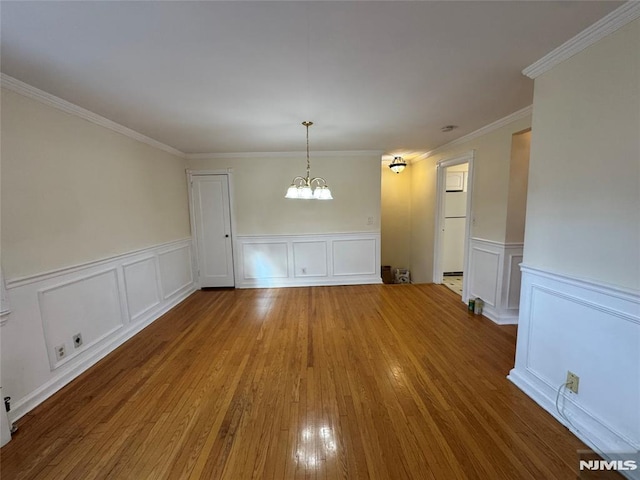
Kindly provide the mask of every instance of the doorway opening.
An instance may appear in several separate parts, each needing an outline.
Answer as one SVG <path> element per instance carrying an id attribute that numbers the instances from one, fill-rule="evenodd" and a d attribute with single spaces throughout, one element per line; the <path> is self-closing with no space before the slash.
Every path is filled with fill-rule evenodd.
<path id="1" fill-rule="evenodd" d="M 467 301 L 465 274 L 468 270 L 468 250 L 472 220 L 471 215 L 471 193 L 473 182 L 473 151 L 464 155 L 439 162 L 437 166 L 437 187 L 436 232 L 434 255 L 434 283 L 442 283 L 461 297 L 462 302 Z"/>

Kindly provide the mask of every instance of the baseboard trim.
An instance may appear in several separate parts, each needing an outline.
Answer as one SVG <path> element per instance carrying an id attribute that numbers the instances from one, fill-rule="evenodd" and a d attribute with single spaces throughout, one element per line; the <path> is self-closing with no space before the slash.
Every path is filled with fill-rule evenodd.
<path id="1" fill-rule="evenodd" d="M 556 410 L 555 401 L 556 392 L 546 384 L 532 375 L 514 368 L 506 378 L 531 398 L 540 406 L 577 437 L 604 458 L 610 460 L 613 453 L 625 453 L 638 451 L 639 447 L 630 440 L 621 436 L 600 422 L 595 416 L 583 409 L 565 396 L 565 414 L 572 423 L 568 423 Z M 620 473 L 632 479 L 640 479 L 640 472 L 626 472 L 620 471 Z"/>
<path id="2" fill-rule="evenodd" d="M 148 312 L 146 318 L 138 320 L 119 332 L 118 336 L 107 342 L 94 351 L 88 351 L 85 358 L 40 387 L 25 397 L 15 402 L 9 414 L 10 421 L 15 422 L 54 394 L 87 370 L 96 364 L 121 345 L 133 337 L 156 320 L 190 296 L 195 290 L 195 285 L 188 285 L 169 299 L 167 303 L 158 308 Z"/>
<path id="3" fill-rule="evenodd" d="M 346 279 L 332 279 L 328 280 L 325 278 L 318 280 L 289 280 L 285 279 L 281 280 L 277 279 L 270 281 L 263 280 L 254 282 L 245 281 L 236 285 L 236 288 L 240 289 L 259 288 L 281 288 L 300 287 L 323 286 L 341 286 L 356 285 L 379 284 L 383 283 L 381 278 L 377 277 L 362 277 L 364 278 Z"/>
<path id="4" fill-rule="evenodd" d="M 491 320 L 495 323 L 499 325 L 517 325 L 519 317 L 517 311 L 513 314 L 507 313 L 499 313 L 497 310 L 490 306 L 485 306 L 483 309 L 483 315 Z"/>

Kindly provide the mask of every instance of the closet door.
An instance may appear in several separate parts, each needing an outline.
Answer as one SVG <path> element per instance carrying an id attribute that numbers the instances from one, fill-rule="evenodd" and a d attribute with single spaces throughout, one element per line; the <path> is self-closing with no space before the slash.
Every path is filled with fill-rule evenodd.
<path id="1" fill-rule="evenodd" d="M 235 286 L 234 279 L 229 190 L 228 179 L 227 175 L 193 175 L 191 187 L 191 206 L 193 210 L 194 226 L 197 248 L 198 271 L 199 283 L 201 287 L 231 287 Z"/>

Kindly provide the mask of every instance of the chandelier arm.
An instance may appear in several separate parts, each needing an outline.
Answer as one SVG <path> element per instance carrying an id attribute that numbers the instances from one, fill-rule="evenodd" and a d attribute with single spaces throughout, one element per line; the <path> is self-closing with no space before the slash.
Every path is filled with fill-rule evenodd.
<path id="1" fill-rule="evenodd" d="M 302 184 L 306 184 L 307 183 L 307 179 L 304 177 L 300 176 L 296 176 L 292 181 L 292 184 L 296 184 L 299 181 L 301 181 Z"/>
<path id="2" fill-rule="evenodd" d="M 315 177 L 310 180 L 310 185 L 316 182 L 319 184 L 316 186 L 327 186 L 327 184 L 326 180 L 322 177 Z"/>

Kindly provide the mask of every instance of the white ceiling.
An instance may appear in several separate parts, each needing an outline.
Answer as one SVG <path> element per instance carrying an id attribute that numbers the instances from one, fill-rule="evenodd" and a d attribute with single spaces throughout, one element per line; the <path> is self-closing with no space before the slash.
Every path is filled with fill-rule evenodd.
<path id="1" fill-rule="evenodd" d="M 619 6 L 620 2 L 475 1 L 375 2 L 137 2 L 1 2 L 1 71 L 186 153 L 299 151 L 305 149 L 303 119 L 316 122 L 310 131 L 312 150 L 381 150 L 388 153 L 431 150 L 531 104 L 533 81 L 521 75 L 521 70 Z M 440 127 L 450 123 L 461 127 L 450 133 L 440 133 Z"/>

